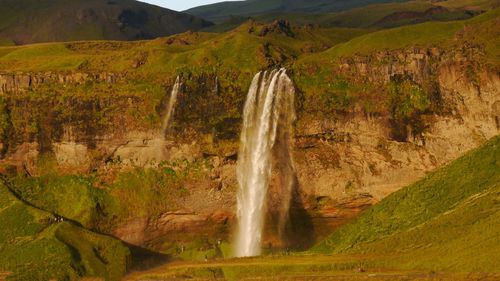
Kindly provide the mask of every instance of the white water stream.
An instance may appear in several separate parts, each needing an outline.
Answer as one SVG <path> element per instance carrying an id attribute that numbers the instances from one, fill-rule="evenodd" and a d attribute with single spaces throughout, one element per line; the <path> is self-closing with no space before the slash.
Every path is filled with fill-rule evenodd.
<path id="1" fill-rule="evenodd" d="M 169 127 L 171 118 L 173 114 L 178 95 L 181 85 L 180 77 L 178 75 L 175 82 L 175 83 L 172 89 L 171 94 L 169 101 L 167 105 L 166 113 L 163 119 L 162 126 L 162 131 L 165 136 L 167 130 Z"/>

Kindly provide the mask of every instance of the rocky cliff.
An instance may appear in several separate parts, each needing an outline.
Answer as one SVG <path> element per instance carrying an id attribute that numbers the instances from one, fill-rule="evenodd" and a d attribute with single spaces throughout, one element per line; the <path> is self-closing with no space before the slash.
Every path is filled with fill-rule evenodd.
<path id="1" fill-rule="evenodd" d="M 500 132 L 500 78 L 498 69 L 486 63 L 480 47 L 469 46 L 448 52 L 437 48 L 408 48 L 340 59 L 329 67 L 318 68 L 314 63 L 292 65 L 290 71 L 299 91 L 293 152 L 298 180 L 292 214 L 295 224 L 311 228 L 314 238 L 322 237 L 332 229 L 356 216 L 362 210 L 402 187 L 423 178 L 426 174 L 485 142 Z M 196 177 L 183 179 L 183 185 L 187 192 L 174 203 L 153 215 L 137 213 L 114 223 L 109 231 L 127 242 L 158 248 L 167 248 L 179 241 L 189 241 L 202 232 L 213 238 L 230 236 L 234 216 L 236 181 L 236 165 L 240 117 L 246 88 L 234 86 L 232 76 L 218 77 L 216 72 L 184 75 L 182 88 L 173 118 L 173 125 L 166 134 L 160 131 L 159 123 L 175 77 L 166 77 L 152 89 L 134 86 L 130 73 L 92 73 L 82 72 L 0 73 L 2 163 L 17 166 L 19 171 L 34 176 L 42 173 L 39 163 L 44 154 L 55 158 L 60 173 L 98 174 L 105 182 L 107 176 L 134 167 L 172 167 L 177 173 L 190 163 L 202 163 Z M 312 86 L 303 79 L 316 76 L 324 79 Z M 279 243 L 273 237 L 274 229 L 268 229 L 268 243 Z M 271 185 L 270 207 L 276 198 Z M 233 98 L 228 98 L 227 93 L 233 93 Z M 241 78 L 236 70 L 234 76 Z"/>

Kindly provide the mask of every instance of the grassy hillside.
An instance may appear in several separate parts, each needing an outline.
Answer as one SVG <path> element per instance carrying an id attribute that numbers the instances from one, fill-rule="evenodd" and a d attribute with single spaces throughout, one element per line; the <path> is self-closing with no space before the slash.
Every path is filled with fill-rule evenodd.
<path id="1" fill-rule="evenodd" d="M 442 22 L 431 22 L 382 30 L 358 36 L 348 41 L 340 43 L 325 51 L 301 57 L 295 63 L 293 67 L 297 70 L 295 80 L 300 87 L 308 92 L 319 92 L 318 87 L 328 74 L 330 69 L 334 69 L 338 63 L 339 59 L 355 56 L 366 56 L 378 52 L 399 50 L 410 47 L 418 47 L 422 48 L 437 47 L 442 50 L 450 50 L 458 47 L 465 43 L 483 46 L 485 57 L 485 62 L 495 67 L 500 64 L 500 31 L 496 28 L 500 14 L 500 9 L 497 8 L 474 18 L 462 21 Z"/>
<path id="2" fill-rule="evenodd" d="M 78 70 L 123 72 L 135 68 L 135 73 L 153 73 L 158 74 L 166 72 L 175 73 L 187 69 L 201 69 L 218 65 L 222 68 L 235 68 L 247 70 L 252 73 L 273 61 L 281 62 L 290 61 L 304 53 L 319 52 L 339 43 L 347 41 L 367 32 L 359 29 L 340 28 L 322 29 L 295 28 L 288 26 L 268 26 L 251 22 L 247 22 L 237 29 L 223 34 L 199 33 L 187 33 L 165 38 L 149 41 L 127 42 L 93 42 L 51 43 L 14 47 L 10 46 L 0 47 L 0 70 L 7 71 L 43 71 L 50 70 L 59 71 Z M 261 35 L 262 28 L 271 28 L 270 32 Z M 142 59 L 143 63 L 134 67 L 137 61 Z"/>
<path id="3" fill-rule="evenodd" d="M 453 39 L 458 32 L 462 32 L 463 39 L 485 44 L 490 57 L 497 57 L 498 47 L 498 31 L 495 27 L 500 11 L 496 9 L 469 20 L 446 22 L 431 22 L 378 31 L 347 28 L 327 28 L 276 26 L 247 22 L 235 30 L 221 34 L 203 33 L 187 33 L 150 41 L 126 42 L 83 42 L 38 44 L 18 47 L 10 46 L 0 47 L 0 71 L 68 71 L 72 70 L 125 72 L 133 69 L 134 73 L 155 74 L 169 72 L 173 74 L 187 69 L 218 68 L 237 68 L 254 72 L 273 63 L 278 64 L 289 64 L 296 60 L 298 66 L 302 62 L 319 60 L 323 63 L 339 57 L 385 50 L 391 50 L 413 46 L 431 46 L 439 44 L 443 48 L 460 42 Z M 270 29 L 267 33 L 261 34 L 263 28 Z"/>
<path id="4" fill-rule="evenodd" d="M 405 0 L 363 0 L 341 1 L 320 0 L 316 1 L 298 0 L 250 0 L 246 1 L 231 1 L 202 6 L 190 9 L 185 12 L 208 19 L 215 22 L 221 22 L 228 19 L 231 16 L 252 16 L 271 13 L 279 13 L 290 12 L 299 13 L 303 12 L 310 13 L 321 13 L 345 10 L 377 3 L 398 2 L 405 2 Z"/>
<path id="5" fill-rule="evenodd" d="M 474 36 L 476 36 L 478 40 L 470 40 L 479 43 L 480 36 L 497 37 L 498 33 L 486 34 L 496 23 L 496 21 L 500 14 L 500 10 L 497 9 L 477 17 L 466 21 L 458 21 L 443 23 L 432 22 L 380 31 L 369 35 L 359 37 L 347 43 L 338 45 L 328 51 L 328 54 L 336 56 L 347 56 L 355 53 L 362 54 L 366 54 L 375 50 L 390 50 L 402 48 L 410 45 L 421 46 L 439 45 L 445 48 L 447 43 L 452 43 L 451 41 L 458 31 L 468 27 L 475 28 L 477 32 Z M 497 56 L 493 52 L 491 56 Z M 499 51 L 496 48 L 495 52 Z M 477 25 L 481 26 L 480 29 Z M 472 34 L 466 34 L 472 36 Z"/>
<path id="6" fill-rule="evenodd" d="M 277 19 L 285 19 L 296 25 L 316 24 L 325 27 L 340 27 L 363 28 L 377 29 L 394 27 L 421 23 L 429 21 L 448 21 L 466 19 L 477 15 L 484 11 L 491 10 L 494 6 L 492 0 L 488 1 L 476 0 L 467 3 L 457 0 L 452 0 L 444 2 L 434 2 L 422 0 L 414 0 L 416 1 L 397 2 L 391 3 L 373 4 L 338 12 L 316 13 L 284 12 L 278 12 L 266 13 L 252 16 L 253 19 L 259 22 L 271 22 Z M 232 16 L 225 21 L 213 26 L 205 28 L 204 31 L 208 31 L 221 32 L 231 30 L 249 18 L 245 16 Z"/>
<path id="7" fill-rule="evenodd" d="M 384 257 L 395 256 L 391 259 L 383 258 L 373 263 L 383 266 L 394 266 L 407 269 L 415 268 L 464 272 L 498 272 L 500 268 L 496 261 L 500 260 L 500 245 L 497 240 L 500 234 L 500 137 L 496 137 L 482 147 L 471 152 L 416 183 L 391 195 L 359 217 L 356 221 L 344 227 L 313 248 L 311 252 L 324 253 L 353 253 L 372 254 Z"/>
<path id="8" fill-rule="evenodd" d="M 13 42 L 17 44 L 25 44 L 39 42 L 86 40 L 129 40 L 148 39 L 175 34 L 191 30 L 197 30 L 209 26 L 211 23 L 190 15 L 176 12 L 166 9 L 131 0 L 108 1 L 100 0 L 7 0 L 0 0 L 0 46 Z"/>
<path id="9" fill-rule="evenodd" d="M 180 172 L 173 169 L 179 163 L 163 163 L 164 167 L 160 169 L 153 169 L 137 168 L 124 171 L 109 170 L 106 174 L 81 174 L 61 175 L 54 165 L 52 169 L 47 169 L 48 165 L 39 165 L 38 169 L 43 172 L 37 177 L 28 177 L 24 175 L 12 175 L 8 178 L 12 184 L 11 189 L 26 202 L 53 214 L 57 214 L 75 222 L 87 229 L 96 230 L 101 233 L 112 233 L 110 226 L 119 224 L 136 217 L 156 217 L 167 211 L 176 210 L 179 204 L 190 191 L 184 186 L 191 181 L 195 181 L 207 175 L 203 173 L 206 163 L 199 161 L 188 165 Z M 45 156 L 46 160 L 51 156 Z"/>
<path id="10" fill-rule="evenodd" d="M 76 280 L 80 277 L 87 276 L 103 277 L 107 280 L 119 280 L 126 271 L 130 256 L 129 250 L 120 242 L 113 238 L 96 234 L 79 227 L 70 222 L 63 221 L 51 214 L 28 205 L 17 199 L 10 191 L 4 183 L 0 183 L 0 219 L 3 229 L 0 234 L 0 273 L 6 273 L 8 280 Z"/>

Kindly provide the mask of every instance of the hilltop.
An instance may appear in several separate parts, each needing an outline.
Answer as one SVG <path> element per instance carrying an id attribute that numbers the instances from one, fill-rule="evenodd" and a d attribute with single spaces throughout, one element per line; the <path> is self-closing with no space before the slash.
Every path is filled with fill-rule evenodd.
<path id="1" fill-rule="evenodd" d="M 202 29 L 209 32 L 224 32 L 237 27 L 249 19 L 264 23 L 270 23 L 276 20 L 286 20 L 295 25 L 309 25 L 327 27 L 339 27 L 362 28 L 372 30 L 377 30 L 407 25 L 413 25 L 430 21 L 438 21 L 442 22 L 468 19 L 490 10 L 498 7 L 498 0 L 474 0 L 466 1 L 456 0 L 438 1 L 414 0 L 412 1 L 352 1 L 343 9 L 334 9 L 330 12 L 331 5 L 346 5 L 345 1 L 336 1 L 320 6 L 315 9 L 296 9 L 292 11 L 287 10 L 297 6 L 300 1 L 282 5 L 275 9 L 267 10 L 260 10 L 251 15 L 247 14 L 241 10 L 230 11 L 231 5 L 256 5 L 253 1 L 237 2 L 227 2 L 194 8 L 188 12 L 195 14 L 206 12 L 202 15 L 210 18 L 211 12 L 215 14 L 227 12 L 231 14 L 220 18 L 212 19 L 218 24 Z M 322 1 L 315 1 L 302 4 L 313 5 L 319 5 Z M 276 2 L 266 2 L 266 5 L 272 5 Z"/>
<path id="2" fill-rule="evenodd" d="M 225 20 L 232 16 L 252 16 L 273 13 L 322 13 L 345 10 L 377 3 L 398 2 L 404 2 L 407 0 L 364 0 L 342 1 L 318 0 L 320 1 L 294 0 L 275 0 L 271 1 L 265 0 L 250 0 L 248 1 L 229 1 L 202 6 L 193 8 L 185 11 L 188 13 L 202 17 L 216 22 L 220 22 Z"/>
<path id="3" fill-rule="evenodd" d="M 0 0 L 0 45 L 17 44 L 26 44 L 40 42 L 87 40 L 131 40 L 150 39 L 162 36 L 166 36 L 191 30 L 195 31 L 210 26 L 211 23 L 194 16 L 132 0 L 15 0 Z"/>

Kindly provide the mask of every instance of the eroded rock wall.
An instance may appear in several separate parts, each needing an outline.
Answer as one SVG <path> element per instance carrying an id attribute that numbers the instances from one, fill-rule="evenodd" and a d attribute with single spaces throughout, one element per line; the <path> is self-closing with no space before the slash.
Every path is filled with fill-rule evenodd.
<path id="1" fill-rule="evenodd" d="M 390 110 L 370 112 L 355 104 L 348 110 L 335 114 L 310 114 L 299 108 L 293 153 L 298 179 L 294 208 L 304 211 L 311 223 L 318 237 L 354 217 L 362 210 L 393 192 L 420 179 L 430 172 L 478 146 L 500 132 L 500 77 L 497 69 L 481 63 L 480 49 L 460 50 L 447 53 L 437 49 L 411 49 L 387 52 L 341 60 L 336 67 L 328 70 L 331 76 L 342 76 L 354 83 L 369 83 L 376 98 L 385 99 L 387 86 L 397 77 L 403 77 L 426 91 L 431 98 L 431 106 L 415 115 L 419 124 L 419 131 L 412 127 L 412 119 L 398 128 L 406 131 L 396 139 L 394 132 L 395 119 Z M 42 145 L 44 134 L 27 134 L 10 130 L 9 135 L 17 140 L 6 147 L 2 162 L 18 165 L 36 176 L 36 162 L 45 147 L 52 153 L 62 169 L 68 172 L 105 171 L 109 168 L 138 166 L 153 167 L 162 162 L 188 161 L 193 162 L 201 159 L 209 164 L 202 180 L 188 185 L 189 195 L 183 199 L 178 210 L 165 210 L 163 215 L 156 217 L 136 217 L 115 227 L 113 234 L 131 243 L 142 245 L 165 245 L 165 241 L 157 242 L 166 237 L 176 232 L 195 233 L 218 229 L 213 235 L 227 236 L 234 218 L 239 118 L 229 117 L 215 124 L 203 119 L 204 114 L 225 114 L 228 109 L 221 106 L 224 98 L 213 91 L 219 87 L 215 74 L 194 85 L 183 86 L 174 120 L 177 124 L 164 136 L 156 126 L 142 127 L 130 117 L 133 108 L 146 101 L 136 96 L 124 95 L 109 98 L 109 104 L 120 104 L 121 110 L 111 112 L 106 124 L 100 126 L 99 120 L 91 119 L 96 125 L 91 128 L 83 126 L 90 119 L 74 116 L 52 124 L 49 120 L 43 124 L 45 133 L 53 125 L 58 134 L 49 134 L 50 145 Z M 79 73 L 66 76 L 57 74 L 0 74 L 0 92 L 4 99 L 27 91 L 35 93 L 42 83 L 54 83 L 61 86 L 88 81 L 107 84 L 126 83 L 126 76 L 106 74 L 100 76 Z M 105 106 L 77 106 L 69 103 L 68 110 L 81 109 L 81 116 L 101 114 Z M 21 118 L 31 103 L 21 108 L 22 100 L 8 103 L 8 111 L 11 117 Z M 233 103 L 227 102 L 233 111 L 241 111 L 246 89 L 236 89 L 240 96 Z M 298 86 L 305 100 L 311 94 Z M 151 114 L 160 115 L 164 112 L 160 110 Z M 271 192 L 270 201 L 277 196 Z"/>

